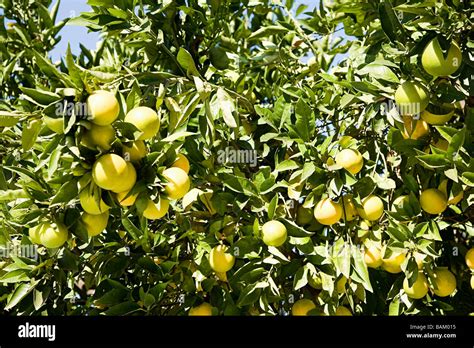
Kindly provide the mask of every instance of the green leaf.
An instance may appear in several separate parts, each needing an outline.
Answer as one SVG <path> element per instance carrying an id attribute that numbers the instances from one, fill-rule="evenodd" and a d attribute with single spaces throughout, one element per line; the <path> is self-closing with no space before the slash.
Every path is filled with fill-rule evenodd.
<path id="1" fill-rule="evenodd" d="M 124 302 L 116 305 L 105 311 L 105 314 L 111 316 L 122 316 L 129 315 L 137 311 L 141 310 L 141 309 L 136 302 L 132 301 L 127 301 L 129 302 Z"/>
<path id="2" fill-rule="evenodd" d="M 6 305 L 4 309 L 8 310 L 14 307 L 25 297 L 33 290 L 36 284 L 37 283 L 22 283 L 18 285 L 17 286 L 14 291 L 9 298 Z"/>
<path id="3" fill-rule="evenodd" d="M 254 284 L 251 284 L 245 287 L 240 294 L 240 295 L 237 301 L 237 307 L 241 307 L 255 303 L 259 298 L 261 294 L 262 288 L 258 287 L 258 283 Z"/>
<path id="4" fill-rule="evenodd" d="M 84 87 L 84 83 L 82 79 L 82 74 L 80 68 L 75 64 L 73 56 L 71 52 L 70 45 L 68 42 L 68 46 L 66 52 L 66 62 L 69 73 L 69 77 L 70 76 L 72 81 L 78 89 L 83 89 Z"/>
<path id="5" fill-rule="evenodd" d="M 74 179 L 63 184 L 57 193 L 53 198 L 51 202 L 51 206 L 56 204 L 69 202 L 73 200 L 77 197 L 78 193 L 78 183 L 76 179 Z"/>
<path id="6" fill-rule="evenodd" d="M 288 32 L 288 29 L 284 27 L 278 25 L 275 25 L 271 26 L 265 26 L 261 28 L 256 31 L 251 35 L 250 35 L 248 39 L 251 40 L 260 39 L 260 38 L 281 33 L 285 33 Z"/>
<path id="7" fill-rule="evenodd" d="M 268 207 L 268 216 L 269 220 L 272 220 L 274 216 L 278 202 L 278 194 L 275 194 Z"/>
<path id="8" fill-rule="evenodd" d="M 20 120 L 23 115 L 21 114 L 16 113 L 12 112 L 0 111 L 0 127 L 11 127 L 17 124 Z"/>
<path id="9" fill-rule="evenodd" d="M 379 9 L 380 23 L 384 32 L 391 41 L 394 42 L 400 41 L 403 42 L 407 39 L 403 34 L 404 32 L 403 28 L 392 7 L 389 1 L 385 1 L 379 4 Z"/>
<path id="10" fill-rule="evenodd" d="M 177 56 L 177 60 L 181 67 L 185 70 L 188 75 L 191 75 L 200 76 L 200 75 L 197 69 L 193 58 L 191 54 L 185 49 L 181 47 L 178 52 Z"/>
<path id="11" fill-rule="evenodd" d="M 23 150 L 27 151 L 28 150 L 35 144 L 40 131 L 42 127 L 42 122 L 39 120 L 36 119 L 29 121 L 25 127 L 23 128 L 22 135 L 22 146 Z"/>
<path id="12" fill-rule="evenodd" d="M 60 100 L 62 98 L 58 94 L 38 89 L 34 89 L 25 87 L 20 87 L 20 88 L 24 93 L 35 101 L 40 105 L 44 106 L 49 105 Z"/>

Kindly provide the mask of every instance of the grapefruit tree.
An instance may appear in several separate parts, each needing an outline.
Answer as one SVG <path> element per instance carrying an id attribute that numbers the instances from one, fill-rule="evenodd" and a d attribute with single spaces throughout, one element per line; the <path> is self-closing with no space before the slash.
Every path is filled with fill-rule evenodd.
<path id="1" fill-rule="evenodd" d="M 92 10 L 68 21 L 101 32 L 102 40 L 95 51 L 83 48 L 74 56 L 69 48 L 58 63 L 48 57 L 65 22 L 56 23 L 57 3 L 2 0 L 0 135 L 0 244 L 10 252 L 0 261 L 0 306 L 2 314 L 115 315 L 346 315 L 467 314 L 473 312 L 473 138 L 472 61 L 469 31 L 471 12 L 465 2 L 389 1 L 382 2 L 322 1 L 296 7 L 291 0 L 156 1 L 94 0 Z M 36 252 L 33 258 L 20 253 L 32 247 Z"/>

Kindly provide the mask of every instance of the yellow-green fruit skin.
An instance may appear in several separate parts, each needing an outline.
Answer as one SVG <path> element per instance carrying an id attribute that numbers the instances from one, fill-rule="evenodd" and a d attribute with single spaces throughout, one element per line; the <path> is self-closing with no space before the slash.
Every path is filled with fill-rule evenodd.
<path id="1" fill-rule="evenodd" d="M 262 240 L 267 246 L 271 246 L 278 247 L 284 244 L 287 238 L 287 230 L 285 226 L 281 222 L 274 220 L 265 223 L 262 227 Z"/>
<path id="2" fill-rule="evenodd" d="M 116 194 L 117 200 L 118 201 L 120 205 L 125 207 L 128 206 L 132 206 L 135 202 L 138 196 L 138 193 L 134 194 L 131 195 L 127 197 L 127 196 L 129 193 L 129 191 L 124 191 Z"/>
<path id="3" fill-rule="evenodd" d="M 474 290 L 474 274 L 472 276 L 471 274 L 470 286 L 471 284 L 471 289 Z"/>
<path id="4" fill-rule="evenodd" d="M 462 53 L 458 45 L 454 40 L 451 44 L 446 58 L 444 56 L 441 47 L 437 38 L 430 41 L 423 51 L 421 59 L 422 65 L 425 71 L 431 75 L 436 77 L 439 76 L 448 76 L 456 72 L 460 66 L 462 61 Z"/>
<path id="5" fill-rule="evenodd" d="M 396 91 L 395 96 L 395 101 L 399 109 L 399 113 L 402 115 L 413 115 L 421 113 L 425 109 L 429 103 L 429 92 L 426 87 L 419 83 L 415 81 L 406 81 L 400 85 Z"/>
<path id="6" fill-rule="evenodd" d="M 43 227 L 41 228 L 39 236 L 40 238 L 41 244 L 48 248 L 58 248 L 62 246 L 66 242 L 68 238 L 68 232 L 67 227 L 63 224 L 59 222 L 53 224 L 49 223 L 45 223 Z"/>
<path id="7" fill-rule="evenodd" d="M 367 266 L 368 267 L 373 268 L 377 268 L 381 266 L 382 266 L 383 262 L 382 257 L 382 249 L 374 245 L 369 245 L 371 246 L 366 247 L 364 255 L 364 260 Z"/>
<path id="8" fill-rule="evenodd" d="M 347 221 L 351 221 L 353 220 L 357 217 L 358 213 L 355 205 L 350 195 L 346 195 L 343 197 L 344 219 Z"/>
<path id="9" fill-rule="evenodd" d="M 224 273 L 230 270 L 233 266 L 235 262 L 235 257 L 231 254 L 227 252 L 228 249 L 229 248 L 223 245 L 220 245 L 213 248 L 210 253 L 209 258 L 210 266 L 215 272 Z"/>
<path id="10" fill-rule="evenodd" d="M 148 219 L 151 220 L 156 220 L 161 218 L 165 216 L 169 209 L 169 201 L 165 199 L 161 198 L 158 203 L 153 202 L 155 201 L 149 200 L 145 209 L 143 212 L 143 216 Z"/>
<path id="11" fill-rule="evenodd" d="M 158 132 L 160 128 L 160 119 L 158 115 L 155 111 L 150 108 L 141 106 L 133 109 L 129 111 L 125 117 L 124 121 L 132 124 L 139 129 L 142 133 L 139 138 L 139 140 L 145 140 L 153 138 Z"/>
<path id="12" fill-rule="evenodd" d="M 352 316 L 352 315 L 351 311 L 347 308 L 343 306 L 338 306 L 336 310 L 336 316 Z"/>
<path id="13" fill-rule="evenodd" d="M 345 292 L 347 282 L 347 278 L 344 276 L 342 276 L 336 283 L 336 290 L 338 294 L 341 294 Z"/>
<path id="14" fill-rule="evenodd" d="M 416 280 L 411 287 L 409 285 L 408 278 L 405 278 L 403 284 L 403 288 L 408 297 L 412 298 L 413 299 L 420 299 L 424 297 L 425 297 L 429 290 L 427 278 L 425 276 L 422 272 L 419 272 Z"/>
<path id="15" fill-rule="evenodd" d="M 474 248 L 470 248 L 466 254 L 465 258 L 466 264 L 469 269 L 474 270 Z"/>
<path id="16" fill-rule="evenodd" d="M 187 157 L 182 154 L 178 154 L 176 159 L 172 166 L 173 167 L 181 168 L 187 175 L 189 172 L 190 168 L 190 164 L 187 158 Z"/>
<path id="17" fill-rule="evenodd" d="M 126 191 L 130 191 L 136 183 L 137 175 L 135 168 L 131 162 L 126 162 L 127 168 L 127 173 L 122 177 L 120 181 L 116 182 L 114 186 L 111 190 L 112 192 L 117 193 L 123 192 Z"/>
<path id="18" fill-rule="evenodd" d="M 446 297 L 451 295 L 455 291 L 457 282 L 455 277 L 453 273 L 447 269 L 436 269 L 434 272 L 434 277 L 437 289 L 433 289 L 433 291 L 437 296 L 442 297 Z"/>
<path id="19" fill-rule="evenodd" d="M 40 236 L 42 228 L 44 227 L 44 224 L 39 224 L 39 225 L 29 228 L 29 236 L 31 241 L 36 244 L 41 244 Z"/>
<path id="20" fill-rule="evenodd" d="M 131 189 L 135 183 L 136 179 L 136 172 L 132 164 L 126 161 L 121 157 L 115 154 L 105 154 L 98 159 L 93 165 L 92 174 L 93 179 L 96 185 L 104 189 L 113 191 L 117 193 Z"/>
<path id="21" fill-rule="evenodd" d="M 208 303 L 205 302 L 200 305 L 192 308 L 189 311 L 189 316 L 212 316 L 212 306 Z"/>
<path id="22" fill-rule="evenodd" d="M 389 258 L 385 259 L 383 259 L 382 268 L 386 271 L 390 273 L 395 274 L 402 272 L 401 264 L 405 261 L 406 257 L 407 256 L 403 253 L 392 253 L 392 254 Z"/>
<path id="23" fill-rule="evenodd" d="M 122 153 L 125 159 L 132 162 L 137 162 L 139 161 L 147 155 L 148 151 L 145 144 L 143 140 L 138 140 L 133 142 L 131 147 L 125 146 L 123 146 Z"/>
<path id="24" fill-rule="evenodd" d="M 341 204 L 333 201 L 329 198 L 325 198 L 317 203 L 314 210 L 314 216 L 318 222 L 324 225 L 331 225 L 337 223 L 341 219 L 343 214 L 343 210 Z"/>
<path id="25" fill-rule="evenodd" d="M 79 197 L 81 206 L 84 211 L 89 214 L 96 215 L 101 214 L 105 212 L 111 208 L 100 198 L 97 202 L 96 200 L 93 196 L 89 194 L 89 189 L 85 189 L 80 192 Z"/>
<path id="26" fill-rule="evenodd" d="M 87 230 L 89 236 L 91 237 L 99 235 L 107 226 L 108 221 L 109 217 L 109 212 L 107 211 L 103 213 L 98 215 L 92 215 L 87 213 L 83 213 L 81 217 L 82 221 L 84 224 Z"/>
<path id="27" fill-rule="evenodd" d="M 301 226 L 303 226 L 310 223 L 313 219 L 313 213 L 311 209 L 303 207 L 304 206 L 299 206 L 297 209 L 296 219 L 296 223 Z"/>
<path id="28" fill-rule="evenodd" d="M 432 188 L 426 190 L 421 193 L 419 201 L 422 209 L 426 212 L 430 214 L 435 215 L 439 214 L 445 211 L 447 207 L 447 201 L 446 197 L 443 192 L 437 189 Z"/>
<path id="29" fill-rule="evenodd" d="M 364 198 L 361 202 L 362 208 L 357 209 L 360 216 L 364 219 L 371 221 L 376 221 L 383 215 L 384 209 L 383 201 L 378 197 L 374 195 L 371 195 Z"/>
<path id="30" fill-rule="evenodd" d="M 456 196 L 447 201 L 447 204 L 450 205 L 455 205 L 460 202 L 463 198 L 463 191 L 460 191 Z M 439 190 L 446 196 L 444 197 L 448 197 L 447 187 L 448 181 L 448 180 L 446 179 L 442 181 L 438 187 L 438 191 Z"/>
<path id="31" fill-rule="evenodd" d="M 88 97 L 87 102 L 88 109 L 90 116 L 90 121 L 95 124 L 101 126 L 109 125 L 114 122 L 117 118 L 120 111 L 120 107 L 118 102 L 113 93 L 108 91 L 100 90 L 96 91 Z"/>
<path id="32" fill-rule="evenodd" d="M 105 151 L 109 150 L 113 141 L 115 140 L 115 132 L 114 128 L 110 125 L 100 126 L 92 124 L 89 130 L 87 130 L 84 136 L 81 141 L 86 147 L 94 149 L 98 147 L 100 150 Z"/>
<path id="33" fill-rule="evenodd" d="M 452 110 L 447 113 L 440 115 L 441 114 L 436 114 L 429 112 L 426 108 L 421 114 L 421 119 L 429 124 L 434 125 L 442 125 L 447 123 L 453 117 L 454 113 L 454 108 L 453 106 Z"/>
<path id="34" fill-rule="evenodd" d="M 167 182 L 165 185 L 165 190 L 169 198 L 174 200 L 182 198 L 189 191 L 190 187 L 190 180 L 188 176 L 185 171 L 180 168 L 175 167 L 171 167 L 164 170 L 162 175 L 166 178 Z"/>
<path id="35" fill-rule="evenodd" d="M 300 299 L 293 304 L 292 309 L 292 315 L 295 316 L 307 316 L 309 311 L 310 311 L 316 308 L 314 302 L 308 299 Z"/>
<path id="36" fill-rule="evenodd" d="M 335 158 L 336 163 L 354 175 L 360 172 L 363 166 L 363 158 L 359 151 L 354 149 L 344 149 L 338 153 Z"/>

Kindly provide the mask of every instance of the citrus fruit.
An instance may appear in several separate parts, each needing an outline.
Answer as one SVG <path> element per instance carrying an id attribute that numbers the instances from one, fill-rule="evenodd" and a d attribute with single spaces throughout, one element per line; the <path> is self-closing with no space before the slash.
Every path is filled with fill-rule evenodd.
<path id="1" fill-rule="evenodd" d="M 340 220 L 343 214 L 343 210 L 341 204 L 337 202 L 335 202 L 328 198 L 325 198 L 318 202 L 314 209 L 314 216 L 318 222 L 324 225 L 330 225 L 334 224 Z"/>
<path id="2" fill-rule="evenodd" d="M 120 107 L 118 102 L 113 93 L 108 91 L 103 90 L 99 90 L 94 92 L 88 97 L 87 102 L 88 109 L 90 120 L 93 123 L 100 126 L 110 125 L 111 123 L 115 121 L 118 116 L 120 111 Z"/>
<path id="3" fill-rule="evenodd" d="M 462 60 L 462 54 L 458 44 L 454 41 L 452 41 L 447 53 L 446 59 L 439 42 L 437 38 L 430 41 L 423 51 L 421 58 L 422 65 L 426 72 L 433 76 L 448 76 L 457 71 L 461 64 Z"/>
<path id="4" fill-rule="evenodd" d="M 335 158 L 336 163 L 354 175 L 358 173 L 362 169 L 364 161 L 362 156 L 358 150 L 352 149 L 344 149 L 338 153 Z"/>
<path id="5" fill-rule="evenodd" d="M 265 223 L 262 227 L 262 239 L 264 243 L 268 246 L 273 246 L 278 247 L 284 244 L 287 238 L 287 230 L 285 226 L 280 221 L 272 220 Z"/>
<path id="6" fill-rule="evenodd" d="M 165 185 L 165 190 L 167 194 L 170 199 L 180 199 L 189 191 L 190 187 L 190 180 L 188 176 L 184 170 L 180 168 L 174 167 L 164 169 L 163 174 L 167 181 Z"/>
<path id="7" fill-rule="evenodd" d="M 212 269 L 217 272 L 224 273 L 230 270 L 233 266 L 235 262 L 235 257 L 231 254 L 227 252 L 228 247 L 223 245 L 218 245 L 211 250 L 209 257 L 209 262 Z"/>
<path id="8" fill-rule="evenodd" d="M 436 215 L 442 213 L 447 207 L 447 199 L 445 194 L 441 191 L 437 189 L 431 188 L 423 191 L 422 192 L 419 199 L 421 207 L 424 211 L 430 214 Z"/>
<path id="9" fill-rule="evenodd" d="M 82 221 L 84 224 L 90 237 L 96 236 L 102 232 L 107 226 L 108 221 L 109 217 L 109 211 L 104 212 L 104 213 L 96 215 L 92 215 L 87 213 L 83 213 L 81 217 Z"/>
<path id="10" fill-rule="evenodd" d="M 132 124 L 142 132 L 138 140 L 145 140 L 153 138 L 158 132 L 160 128 L 160 119 L 158 115 L 155 111 L 150 108 L 141 106 L 142 107 L 137 107 L 129 111 L 125 117 L 124 121 Z"/>

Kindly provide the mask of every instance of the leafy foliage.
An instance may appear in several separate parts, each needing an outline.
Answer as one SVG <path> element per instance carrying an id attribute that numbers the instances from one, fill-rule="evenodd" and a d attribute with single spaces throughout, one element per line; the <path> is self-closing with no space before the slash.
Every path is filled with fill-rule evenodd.
<path id="1" fill-rule="evenodd" d="M 69 241 L 60 249 L 39 248 L 38 260 L 20 256 L 4 258 L 0 265 L 0 301 L 3 314 L 182 315 L 202 301 L 210 302 L 221 315 L 286 314 L 299 297 L 314 299 L 325 314 L 332 314 L 343 304 L 356 313 L 368 315 L 470 313 L 474 306 L 463 256 L 473 241 L 474 119 L 472 100 L 472 42 L 469 37 L 472 15 L 466 1 L 385 1 L 381 3 L 354 1 L 322 1 L 314 8 L 304 4 L 294 9 L 292 0 L 211 0 L 207 1 L 89 0 L 93 11 L 63 22 L 56 22 L 58 3 L 3 0 L 0 54 L 1 65 L 0 140 L 0 245 L 32 245 L 27 230 L 45 218 L 62 220 L 71 231 Z M 91 239 L 80 222 L 79 192 L 91 182 L 90 169 L 98 153 L 81 147 L 80 140 L 88 124 L 82 111 L 68 106 L 81 104 L 97 88 L 115 91 L 120 104 L 119 121 L 134 107 L 147 106 L 156 109 L 162 120 L 160 132 L 149 144 L 150 151 L 142 162 L 134 192 L 142 194 L 135 207 L 123 208 L 109 195 L 101 196 L 112 208 L 107 231 Z M 454 118 L 446 125 L 432 126 L 427 138 L 403 139 L 403 122 L 392 101 L 399 83 L 409 78 L 425 82 L 436 102 L 457 104 Z M 381 197 L 386 211 L 381 219 L 366 226 L 360 217 L 328 226 L 297 223 L 298 208 L 313 208 L 324 197 L 338 200 L 350 193 L 357 207 L 370 193 Z M 148 221 L 139 214 L 145 192 L 156 198 L 164 190 L 159 173 L 174 162 L 177 152 L 185 153 L 191 164 L 192 189 L 162 220 Z M 404 276 L 414 282 L 418 272 L 414 254 L 422 255 L 424 271 L 431 276 L 435 267 L 446 266 L 457 276 L 458 290 L 454 296 L 440 299 L 430 294 L 422 300 L 411 300 L 402 289 Z M 425 45 L 437 35 L 459 42 L 464 61 L 453 77 L 433 78 L 418 63 Z M 60 63 L 52 63 L 48 56 L 66 22 L 83 25 L 102 34 L 102 41 L 95 52 L 82 47 L 77 57 L 68 49 Z M 366 267 L 362 245 L 366 240 L 385 241 L 387 256 L 394 251 L 407 253 L 400 275 Z M 417 198 L 422 190 L 437 186 L 448 177 L 450 199 L 463 190 L 462 201 L 436 217 L 423 211 Z M 225 277 L 214 273 L 209 263 L 209 250 L 220 243 L 229 245 L 237 261 Z M 279 248 L 266 246 L 261 239 L 261 226 L 268 220 L 280 220 L 288 230 L 288 241 Z M 331 161 L 343 148 L 357 148 L 365 159 L 362 171 L 354 176 Z M 113 153 L 137 138 L 139 131 L 125 122 L 117 122 Z M 229 149 L 255 155 L 255 164 L 224 161 L 219 157 Z M 62 118 L 65 134 L 55 134 L 44 125 L 45 117 Z M 394 200 L 401 195 L 408 195 L 410 203 L 392 210 Z M 449 143 L 445 151 L 433 145 L 441 138 Z M 348 279 L 342 290 L 338 289 L 341 279 Z"/>

